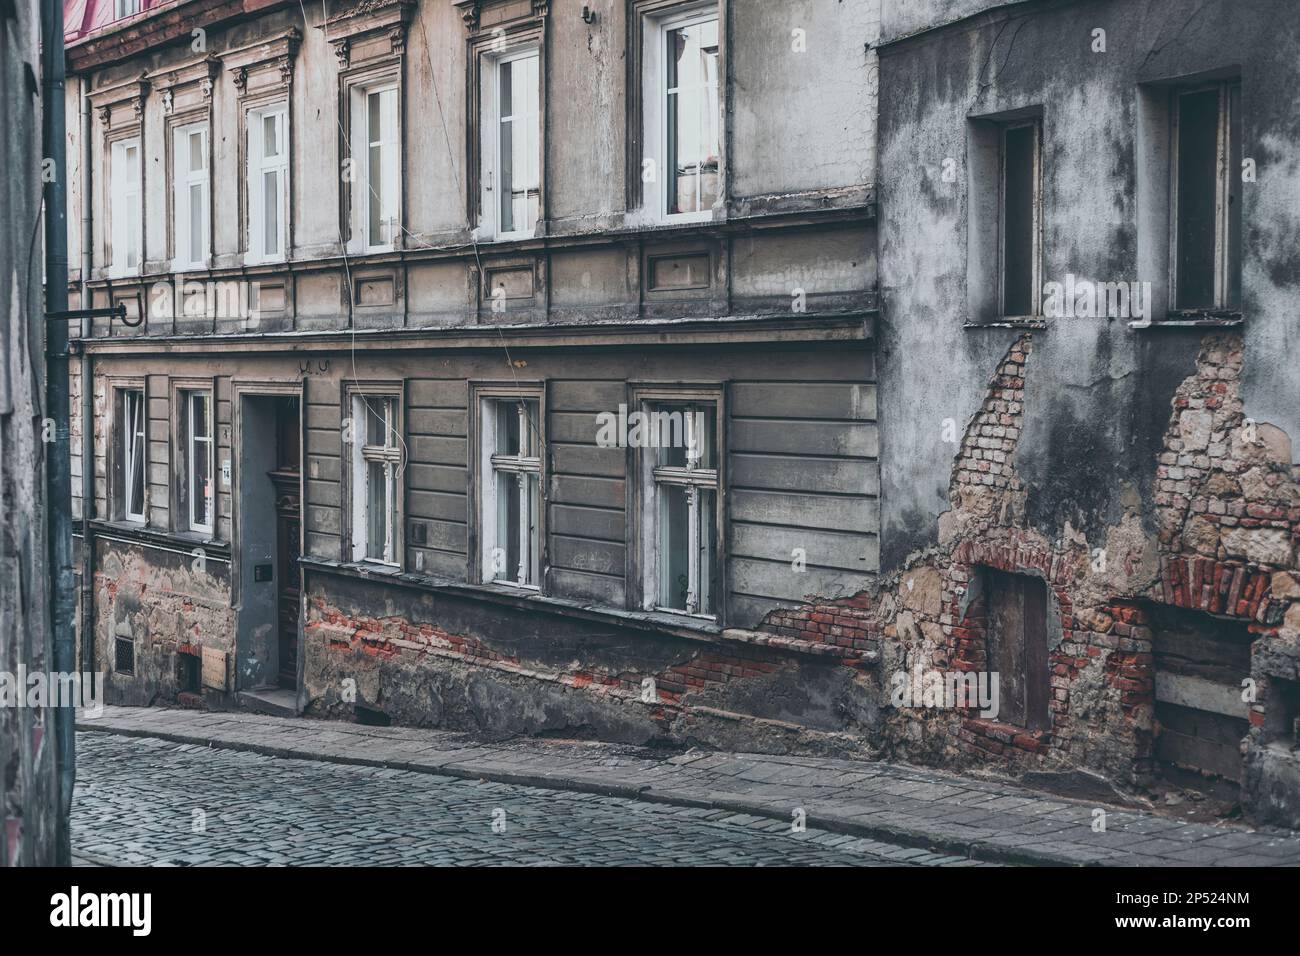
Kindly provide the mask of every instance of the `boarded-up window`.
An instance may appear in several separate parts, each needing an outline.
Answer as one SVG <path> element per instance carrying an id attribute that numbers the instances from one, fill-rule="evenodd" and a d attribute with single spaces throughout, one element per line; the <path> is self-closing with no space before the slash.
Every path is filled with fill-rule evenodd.
<path id="1" fill-rule="evenodd" d="M 1240 743 L 1249 731 L 1248 706 L 1242 699 L 1242 680 L 1250 675 L 1250 635 L 1245 625 L 1179 609 L 1159 608 L 1153 617 L 1157 736 L 1154 753 L 1167 777 L 1175 769 L 1222 777 L 1234 783 L 1240 781 L 1242 766 Z"/>
<path id="2" fill-rule="evenodd" d="M 1003 722 L 1025 727 L 1031 730 L 1047 730 L 1050 726 L 1050 677 L 1047 641 L 1047 587 L 1041 579 L 988 570 L 985 574 L 988 613 L 987 622 L 987 659 L 990 670 L 998 674 L 998 719 Z"/>

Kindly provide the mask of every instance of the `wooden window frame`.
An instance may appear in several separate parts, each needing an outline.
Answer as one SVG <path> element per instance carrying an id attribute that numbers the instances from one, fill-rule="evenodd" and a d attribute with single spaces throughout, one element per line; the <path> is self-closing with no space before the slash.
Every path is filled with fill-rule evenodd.
<path id="1" fill-rule="evenodd" d="M 210 268 L 213 253 L 212 178 L 213 149 L 210 111 L 206 107 L 186 115 L 172 118 L 166 127 L 169 180 L 170 225 L 172 236 L 172 271 L 179 273 Z M 203 151 L 205 166 L 202 177 L 198 177 L 186 166 L 185 180 L 183 184 L 177 162 L 179 158 L 178 140 L 182 136 L 188 137 L 196 129 L 201 129 L 204 136 Z M 203 204 L 204 221 L 200 232 L 202 243 L 202 254 L 199 259 L 189 260 L 190 219 L 188 209 L 188 187 L 199 183 L 204 185 Z M 182 257 L 182 247 L 186 248 L 186 258 Z M 185 211 L 182 215 L 182 197 Z"/>
<path id="2" fill-rule="evenodd" d="M 344 395 L 343 436 L 346 467 L 340 470 L 345 481 L 347 529 L 346 553 L 352 563 L 400 572 L 404 564 L 405 476 L 408 459 L 404 417 L 404 390 L 401 383 L 351 383 Z M 368 464 L 376 461 L 385 464 L 386 486 L 387 533 L 382 557 L 369 556 L 368 505 Z M 363 413 L 366 403 L 381 400 L 391 412 L 385 414 L 387 427 L 396 440 L 396 444 L 370 445 L 365 431 L 369 421 Z"/>
<path id="3" fill-rule="evenodd" d="M 142 274 L 144 267 L 145 236 L 143 136 L 140 127 L 109 137 L 106 142 L 108 176 L 106 233 L 110 248 L 105 258 L 109 277 L 116 278 Z M 136 226 L 137 230 L 136 263 L 131 267 L 126 260 L 127 250 L 122 232 L 125 228 L 125 202 L 132 191 L 137 202 Z M 137 165 L 132 189 L 122 182 L 122 170 L 117 169 L 119 150 L 123 153 L 134 145 L 136 151 Z"/>
<path id="4" fill-rule="evenodd" d="M 728 548 L 727 525 L 727 389 L 722 383 L 665 385 L 645 383 L 630 383 L 628 395 L 628 410 L 646 412 L 649 406 L 661 404 L 712 404 L 714 408 L 715 452 L 717 467 L 691 475 L 692 469 L 660 469 L 655 463 L 654 448 L 627 447 L 627 501 L 629 561 L 626 585 L 629 608 L 696 620 L 725 623 L 728 600 L 727 554 Z M 658 546 L 657 487 L 664 484 L 712 489 L 715 493 L 714 535 L 718 568 L 718 588 L 712 612 L 707 614 L 663 606 L 658 600 Z M 698 595 L 698 548 L 688 544 L 689 577 L 688 593 Z M 697 531 L 687 533 L 693 542 L 699 536 Z"/>
<path id="5" fill-rule="evenodd" d="M 515 42 L 499 53 L 490 48 L 481 52 L 478 74 L 480 110 L 478 135 L 489 140 L 479 144 L 480 164 L 478 214 L 479 238 L 500 241 L 524 240 L 534 238 L 543 219 L 545 183 L 542 177 L 546 147 L 542 92 L 544 85 L 541 39 L 529 39 Z M 535 119 L 538 155 L 538 216 L 531 228 L 501 231 L 501 173 L 503 166 L 501 147 L 500 72 L 503 65 L 533 57 L 538 61 L 538 111 Z"/>
<path id="6" fill-rule="evenodd" d="M 547 485 L 550 473 L 546 425 L 547 407 L 545 382 L 470 382 L 471 431 L 470 440 L 474 463 L 471 469 L 470 507 L 471 561 L 469 580 L 474 583 L 491 584 L 546 594 L 549 568 L 549 545 L 547 516 L 549 501 Z M 538 480 L 535 583 L 493 578 L 490 568 L 490 558 L 495 539 L 495 512 L 489 513 L 496 503 L 495 475 L 502 470 L 537 474 Z M 538 455 L 513 458 L 495 455 L 490 444 L 495 436 L 495 424 L 489 416 L 489 408 L 496 403 L 520 399 L 537 403 L 537 421 L 532 423 L 538 433 Z"/>
<path id="7" fill-rule="evenodd" d="M 149 428 L 147 379 L 143 377 L 119 378 L 109 378 L 106 384 L 111 401 L 109 425 L 110 443 L 109 480 L 109 511 L 113 520 L 140 526 L 148 526 L 150 509 L 149 480 Z M 143 443 L 138 453 L 143 466 L 141 495 L 142 511 L 136 515 L 127 510 L 130 499 L 130 475 L 133 458 L 128 454 L 125 443 L 129 425 L 124 404 L 128 393 L 138 393 L 140 397 L 141 433 Z"/>
<path id="8" fill-rule="evenodd" d="M 216 483 L 216 456 L 219 444 L 217 435 L 218 415 L 216 382 L 212 379 L 172 380 L 171 395 L 174 458 L 172 519 L 175 530 L 196 535 L 206 535 L 209 540 L 216 540 L 216 530 L 218 523 L 219 495 Z M 208 485 L 211 489 L 211 524 L 205 525 L 193 522 L 194 505 L 190 493 L 193 457 L 192 424 L 192 396 L 199 393 L 207 394 L 209 402 L 209 440 L 211 444 L 209 462 Z"/>
<path id="9" fill-rule="evenodd" d="M 406 217 L 404 213 L 405 191 L 405 102 L 401 56 L 393 56 L 340 74 L 340 114 L 344 119 L 340 133 L 340 153 L 344 160 L 351 162 L 352 179 L 342 178 L 343 200 L 340 205 L 347 251 L 351 255 L 379 254 L 403 249 Z M 387 243 L 371 243 L 369 215 L 369 172 L 368 97 L 390 90 L 395 92 L 394 114 L 395 126 L 393 145 L 394 155 L 389 164 L 395 172 L 394 194 L 394 214 L 391 241 Z"/>
<path id="10" fill-rule="evenodd" d="M 278 90 L 276 95 L 264 101 L 246 103 L 243 109 L 245 144 L 244 181 L 246 196 L 245 238 L 246 242 L 245 262 L 249 264 L 275 263 L 288 261 L 289 228 L 292 164 L 291 113 L 287 99 Z M 263 243 L 266 207 L 264 188 L 264 174 L 271 171 L 279 172 L 279 192 L 278 253 L 267 255 Z M 279 115 L 281 154 L 275 162 L 266 162 L 262 125 L 264 117 Z"/>

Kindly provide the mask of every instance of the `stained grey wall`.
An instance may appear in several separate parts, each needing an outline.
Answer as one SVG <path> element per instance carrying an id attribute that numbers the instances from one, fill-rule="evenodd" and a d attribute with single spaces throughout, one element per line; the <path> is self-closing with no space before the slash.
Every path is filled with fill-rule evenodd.
<path id="1" fill-rule="evenodd" d="M 968 118 L 1040 106 L 1043 118 L 1043 278 L 1063 280 L 1066 273 L 1100 280 L 1161 281 L 1145 267 L 1142 251 L 1153 235 L 1139 227 L 1145 196 L 1137 184 L 1149 147 L 1138 135 L 1141 85 L 1184 79 L 1217 70 L 1241 74 L 1244 156 L 1256 158 L 1259 180 L 1243 189 L 1243 304 L 1246 359 L 1245 414 L 1300 436 L 1300 363 L 1296 363 L 1295 301 L 1300 288 L 1300 258 L 1294 254 L 1300 229 L 1300 37 L 1277 19 L 1277 5 L 1263 0 L 1185 6 L 1177 2 L 1032 2 L 883 47 L 881 52 L 880 265 L 882 281 L 881 384 L 883 531 L 886 569 L 937 538 L 937 517 L 945 508 L 955 445 L 943 441 L 943 420 L 954 419 L 958 438 L 976 410 L 997 361 L 1020 331 L 1007 329 L 966 329 L 967 249 L 971 219 L 967 180 Z M 1055 536 L 1067 522 L 1089 534 L 1117 518 L 1134 493 L 1146 502 L 1175 385 L 1191 373 L 1203 330 L 1193 329 L 1132 330 L 1122 319 L 1050 319 L 1046 330 L 1034 333 L 1017 466 L 1030 489 L 1028 509 L 1032 524 Z M 1106 30 L 1106 53 L 1092 52 L 1093 30 Z M 955 181 L 943 181 L 944 160 L 955 162 Z"/>

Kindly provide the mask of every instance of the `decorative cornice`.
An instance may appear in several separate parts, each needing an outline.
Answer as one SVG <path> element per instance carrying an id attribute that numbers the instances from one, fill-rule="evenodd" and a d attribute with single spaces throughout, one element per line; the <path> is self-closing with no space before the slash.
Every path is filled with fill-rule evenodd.
<path id="1" fill-rule="evenodd" d="M 215 87 L 215 79 L 219 74 L 221 66 L 221 59 L 213 54 L 178 66 L 156 70 L 147 76 L 160 91 L 164 97 L 167 111 L 170 112 L 170 105 L 175 91 L 191 85 L 197 85 L 203 98 L 211 100 Z"/>
<path id="2" fill-rule="evenodd" d="M 142 118 L 145 100 L 151 88 L 150 82 L 143 73 L 136 77 L 122 83 L 92 91 L 89 96 L 93 108 L 97 110 L 101 122 L 106 129 L 111 125 L 113 107 L 127 102 L 131 105 L 137 121 Z"/>
<path id="3" fill-rule="evenodd" d="M 245 94 L 250 75 L 266 70 L 275 69 L 279 70 L 281 83 L 287 84 L 292 80 L 297 54 L 301 44 L 302 34 L 298 28 L 292 27 L 276 36 L 224 52 L 222 58 L 229 67 L 233 82 L 240 95 Z"/>
<path id="4" fill-rule="evenodd" d="M 415 0 L 369 0 L 329 18 L 319 26 L 334 48 L 340 70 L 350 66 L 353 52 L 359 42 L 386 35 L 389 41 L 389 50 L 393 55 L 402 56 L 405 52 L 407 26 L 413 17 L 416 6 Z"/>

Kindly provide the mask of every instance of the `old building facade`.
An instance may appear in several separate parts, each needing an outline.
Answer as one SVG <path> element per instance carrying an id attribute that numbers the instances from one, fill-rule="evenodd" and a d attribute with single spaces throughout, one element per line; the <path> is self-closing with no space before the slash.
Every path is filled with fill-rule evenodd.
<path id="1" fill-rule="evenodd" d="M 1300 410 L 1294 343 L 1296 179 L 1295 33 L 1274 30 L 1266 1 L 1208 5 L 1190 20 L 1178 3 L 1064 2 L 749 0 L 387 0 L 329 4 L 194 0 L 124 10 L 104 24 L 87 4 L 68 57 L 90 107 L 69 189 L 92 218 L 86 289 L 95 306 L 126 306 L 82 344 L 92 366 L 84 440 L 83 611 L 115 701 L 220 707 L 281 705 L 307 714 L 516 734 L 903 757 L 1071 783 L 1091 773 L 1126 791 L 1182 784 L 1242 802 L 1260 819 L 1300 823 L 1298 502 L 1291 444 Z M 999 679 L 994 709 L 933 690 Z"/>
<path id="2" fill-rule="evenodd" d="M 266 706 L 268 688 L 286 688 L 297 711 L 508 733 L 590 734 L 619 739 L 867 749 L 880 732 L 869 642 L 858 607 L 834 609 L 834 623 L 805 620 L 774 635 L 760 624 L 811 595 L 851 599 L 878 566 L 875 400 L 874 4 L 529 0 L 226 4 L 193 0 L 130 13 L 70 43 L 69 69 L 88 84 L 90 140 L 71 184 L 94 218 L 87 293 L 98 307 L 126 303 L 128 317 L 101 321 L 84 347 L 91 359 L 93 500 L 81 501 L 96 658 L 119 702 Z"/>

